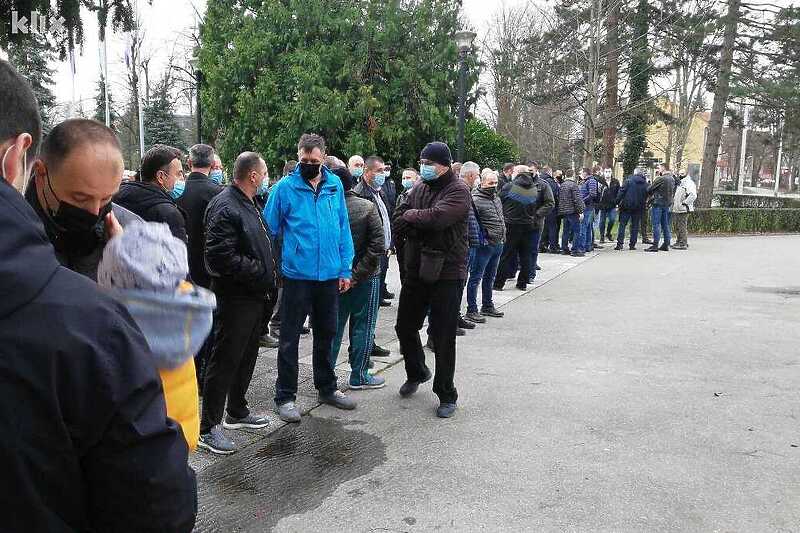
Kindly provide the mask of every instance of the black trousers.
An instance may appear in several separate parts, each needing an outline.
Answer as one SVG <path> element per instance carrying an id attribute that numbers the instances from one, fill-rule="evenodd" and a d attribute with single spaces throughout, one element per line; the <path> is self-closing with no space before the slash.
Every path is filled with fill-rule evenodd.
<path id="1" fill-rule="evenodd" d="M 233 418 L 242 418 L 250 415 L 245 397 L 251 381 L 258 354 L 259 342 L 265 312 L 270 313 L 274 304 L 265 305 L 264 300 L 229 297 L 217 294 L 217 309 L 215 315 L 215 342 L 206 366 L 202 416 L 200 427 L 200 433 L 207 433 L 212 427 L 221 423 L 227 397 L 227 411 Z"/>
<path id="2" fill-rule="evenodd" d="M 282 319 L 280 331 L 280 344 L 278 354 L 278 373 L 276 383 L 275 404 L 279 405 L 296 400 L 299 370 L 299 340 L 306 317 L 310 314 L 313 333 L 313 356 L 312 360 L 315 388 L 323 395 L 332 394 L 337 388 L 337 379 L 331 359 L 333 341 L 337 332 L 339 295 L 338 288 L 338 279 L 322 281 L 299 280 L 284 278 L 281 306 Z"/>
<path id="3" fill-rule="evenodd" d="M 419 333 L 423 325 L 425 317 L 429 316 L 429 333 L 434 338 L 436 370 L 433 385 L 433 391 L 439 398 L 442 403 L 456 403 L 458 396 L 454 383 L 456 351 L 456 330 L 458 326 L 460 301 L 465 280 L 441 280 L 433 284 L 426 284 L 416 280 L 407 279 L 402 287 L 400 295 L 397 321 L 395 329 L 400 343 L 400 350 L 403 355 L 408 381 L 422 381 L 426 373 L 425 355 Z"/>
<path id="4" fill-rule="evenodd" d="M 623 245 L 626 227 L 629 221 L 631 223 L 630 238 L 629 242 L 630 246 L 635 246 L 637 243 L 639 229 L 641 222 L 641 211 L 627 211 L 620 209 L 619 214 L 619 221 L 617 241 L 619 245 Z"/>
<path id="5" fill-rule="evenodd" d="M 507 225 L 506 243 L 499 263 L 498 272 L 495 283 L 496 288 L 502 287 L 506 279 L 513 275 L 511 269 L 514 264 L 517 257 L 519 257 L 519 272 L 517 280 L 517 285 L 527 285 L 530 278 L 532 243 L 533 232 L 538 230 L 527 226 L 519 225 Z"/>

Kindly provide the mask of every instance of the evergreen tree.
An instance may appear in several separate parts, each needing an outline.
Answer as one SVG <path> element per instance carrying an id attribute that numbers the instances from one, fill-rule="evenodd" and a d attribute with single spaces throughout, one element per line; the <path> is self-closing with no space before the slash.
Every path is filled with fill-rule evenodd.
<path id="1" fill-rule="evenodd" d="M 168 80 L 166 76 L 155 88 L 150 100 L 144 107 L 144 137 L 146 149 L 155 144 L 165 144 L 186 151 L 186 147 L 178 124 L 175 118 L 174 103 L 170 94 Z"/>
<path id="2" fill-rule="evenodd" d="M 629 71 L 630 93 L 624 126 L 626 135 L 622 157 L 624 175 L 632 174 L 646 148 L 646 138 L 647 128 L 652 120 L 652 105 L 649 100 L 648 91 L 652 67 L 651 57 L 648 43 L 649 13 L 649 5 L 648 0 L 639 0 L 635 16 L 632 21 L 633 35 L 631 58 Z"/>
<path id="3" fill-rule="evenodd" d="M 39 105 L 43 129 L 47 133 L 54 125 L 54 116 L 56 100 L 51 88 L 54 84 L 53 77 L 55 70 L 49 66 L 55 59 L 55 55 L 51 47 L 41 35 L 31 34 L 28 39 L 23 42 L 10 44 L 8 49 L 9 61 L 30 83 Z"/>
<path id="4" fill-rule="evenodd" d="M 456 0 L 425 0 L 401 3 L 394 0 L 244 0 L 234 4 L 221 0 L 208 1 L 206 19 L 215 21 L 202 27 L 200 57 L 203 75 L 202 100 L 206 138 L 217 138 L 223 159 L 233 159 L 242 149 L 258 149 L 272 167 L 296 153 L 296 141 L 303 132 L 317 132 L 327 139 L 330 152 L 341 155 L 378 153 L 400 166 L 416 163 L 420 149 L 431 140 L 455 141 L 457 51 L 451 35 L 460 28 L 458 18 L 460 3 Z M 469 86 L 475 84 L 477 72 L 473 67 Z"/>
<path id="5" fill-rule="evenodd" d="M 97 84 L 97 93 L 95 97 L 96 106 L 94 114 L 92 118 L 100 122 L 105 123 L 105 80 L 102 74 L 101 74 Z M 118 117 L 114 109 L 114 98 L 109 87 L 108 93 L 109 107 L 110 123 L 110 127 L 117 132 L 116 121 Z"/>

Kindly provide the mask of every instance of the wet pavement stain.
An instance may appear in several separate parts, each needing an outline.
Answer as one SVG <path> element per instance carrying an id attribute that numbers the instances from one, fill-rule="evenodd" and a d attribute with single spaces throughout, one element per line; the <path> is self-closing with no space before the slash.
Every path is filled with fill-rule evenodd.
<path id="1" fill-rule="evenodd" d="M 270 531 L 283 518 L 312 510 L 317 507 L 343 483 L 368 474 L 376 467 L 387 460 L 384 443 L 377 437 L 361 431 L 347 428 L 350 424 L 308 415 L 299 425 L 286 426 L 265 440 L 257 443 L 207 468 L 198 474 L 199 510 L 195 532 Z"/>

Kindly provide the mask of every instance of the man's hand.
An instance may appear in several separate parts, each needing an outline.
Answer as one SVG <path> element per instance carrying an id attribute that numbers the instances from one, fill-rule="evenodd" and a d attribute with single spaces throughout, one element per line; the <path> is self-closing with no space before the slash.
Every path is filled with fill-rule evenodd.
<path id="1" fill-rule="evenodd" d="M 124 230 L 116 218 L 112 211 L 106 216 L 104 221 L 105 227 L 105 232 L 107 240 L 111 239 L 122 234 Z"/>
<path id="2" fill-rule="evenodd" d="M 585 214 L 581 213 L 579 215 L 579 220 L 581 223 L 584 219 L 584 215 Z"/>
<path id="3" fill-rule="evenodd" d="M 351 287 L 351 280 L 347 278 L 340 278 L 339 281 L 339 291 L 340 293 L 344 293 L 348 291 Z"/>

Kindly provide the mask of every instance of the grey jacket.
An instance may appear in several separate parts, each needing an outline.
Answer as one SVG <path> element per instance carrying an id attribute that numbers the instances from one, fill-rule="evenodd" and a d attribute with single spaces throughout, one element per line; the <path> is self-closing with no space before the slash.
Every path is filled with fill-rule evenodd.
<path id="1" fill-rule="evenodd" d="M 558 204 L 558 211 L 560 215 L 582 214 L 585 209 L 585 205 L 581 197 L 578 185 L 573 178 L 566 178 L 560 188 Z"/>
<path id="2" fill-rule="evenodd" d="M 384 238 L 382 222 L 376 206 L 369 200 L 359 197 L 353 190 L 344 192 L 355 253 L 352 271 L 352 282 L 357 283 L 363 282 L 380 273 L 380 260 L 385 252 L 384 245 Z"/>
<path id="3" fill-rule="evenodd" d="M 472 193 L 472 198 L 475 213 L 480 225 L 483 230 L 490 245 L 498 245 L 504 243 L 506 234 L 506 227 L 503 214 L 503 207 L 499 195 L 495 192 L 489 192 L 483 189 L 479 188 Z"/>

